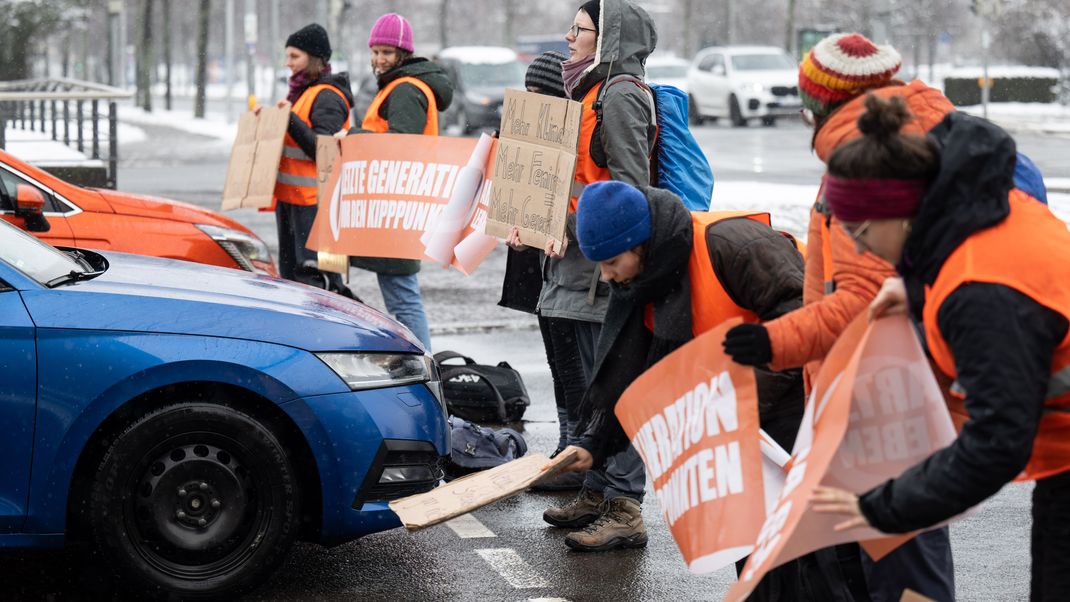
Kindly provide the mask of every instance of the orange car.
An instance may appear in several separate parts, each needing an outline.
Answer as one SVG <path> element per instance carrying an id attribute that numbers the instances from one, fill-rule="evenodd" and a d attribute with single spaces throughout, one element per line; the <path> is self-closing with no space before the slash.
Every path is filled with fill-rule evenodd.
<path id="1" fill-rule="evenodd" d="M 0 150 L 0 217 L 55 246 L 85 247 L 184 260 L 279 276 L 268 249 L 263 241 L 241 224 L 216 212 L 190 204 L 159 198 L 129 194 L 103 189 L 89 189 L 70 184 L 5 152 Z"/>

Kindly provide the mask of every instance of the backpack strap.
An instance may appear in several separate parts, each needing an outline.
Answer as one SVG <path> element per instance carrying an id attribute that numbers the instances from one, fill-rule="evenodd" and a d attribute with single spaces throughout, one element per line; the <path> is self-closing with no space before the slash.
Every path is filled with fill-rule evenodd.
<path id="1" fill-rule="evenodd" d="M 619 74 L 607 78 L 603 83 L 592 106 L 596 117 L 596 123 L 592 137 L 589 143 L 589 151 L 596 164 L 602 166 L 595 152 L 595 141 L 600 135 L 603 117 L 604 97 L 609 87 L 619 82 L 624 81 L 632 82 L 645 92 L 650 112 L 650 122 L 648 126 L 648 135 L 651 128 L 654 132 L 654 137 L 650 151 L 650 183 L 656 186 L 658 182 L 657 169 L 657 153 L 656 149 L 659 133 L 657 118 L 657 107 L 655 95 L 651 87 L 640 78 L 631 74 Z M 602 160 L 606 159 L 603 154 Z"/>
<path id="2" fill-rule="evenodd" d="M 454 351 L 445 350 L 434 354 L 433 358 L 437 363 L 442 364 L 447 361 L 453 359 L 463 359 L 466 365 L 473 365 L 477 363 L 471 358 Z"/>

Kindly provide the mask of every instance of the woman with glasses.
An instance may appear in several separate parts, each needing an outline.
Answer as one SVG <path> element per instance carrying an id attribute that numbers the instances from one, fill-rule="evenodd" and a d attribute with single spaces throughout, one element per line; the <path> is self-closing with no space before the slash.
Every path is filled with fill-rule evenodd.
<path id="1" fill-rule="evenodd" d="M 656 131 L 649 92 L 643 83 L 645 58 L 654 50 L 657 38 L 653 20 L 644 10 L 626 0 L 591 0 L 581 5 L 565 35 L 571 57 L 561 65 L 566 96 L 583 104 L 580 139 L 564 248 L 561 256 L 548 251 L 546 282 L 555 284 L 540 299 L 540 314 L 553 318 L 571 318 L 576 326 L 575 336 L 588 382 L 587 398 L 606 389 L 604 382 L 615 377 L 612 360 L 595 354 L 607 305 L 608 285 L 600 282 L 597 265 L 584 258 L 575 242 L 575 212 L 579 195 L 587 184 L 615 179 L 636 186 L 650 185 L 650 156 Z M 640 509 L 645 487 L 645 473 L 640 456 L 629 446 L 600 455 L 593 469 L 587 472 L 582 489 L 573 501 L 545 510 L 544 519 L 553 526 L 577 529 L 566 537 L 566 543 L 575 550 L 590 551 L 646 545 L 646 532 Z M 576 436 L 590 440 L 606 439 L 597 433 L 584 433 L 586 425 L 595 422 L 582 420 Z M 613 407 L 615 399 L 598 407 Z"/>
<path id="2" fill-rule="evenodd" d="M 842 332 L 875 296 L 883 281 L 894 274 L 893 266 L 873 253 L 856 254 L 852 238 L 829 213 L 823 197 L 827 188 L 823 186 L 811 211 L 808 233 L 803 308 L 763 324 L 744 324 L 729 331 L 723 346 L 738 363 L 780 370 L 803 367 L 810 383 L 814 382 L 824 357 Z M 812 147 L 823 162 L 841 145 L 861 135 L 856 122 L 864 110 L 864 96 L 868 90 L 883 97 L 901 97 L 915 118 L 905 126 L 911 133 L 923 134 L 941 121 L 954 108 L 941 92 L 917 81 L 906 84 L 893 78 L 901 64 L 900 54 L 890 46 L 877 46 L 860 34 L 835 34 L 819 42 L 805 57 L 799 69 L 799 91 L 805 108 L 803 117 L 814 124 Z M 853 543 L 818 552 L 818 557 L 831 565 L 840 564 L 849 575 L 848 583 L 864 583 L 863 591 L 852 596 L 864 600 L 868 593 L 875 599 L 899 599 L 905 587 L 937 600 L 954 598 L 953 566 L 948 532 L 945 528 L 916 538 L 875 563 Z M 865 235 L 864 225 L 858 224 L 856 234 Z"/>
<path id="3" fill-rule="evenodd" d="M 926 138 L 899 132 L 911 117 L 902 99 L 869 96 L 858 124 L 865 136 L 836 150 L 829 159 L 825 199 L 832 213 L 855 240 L 856 245 L 896 265 L 900 277 L 887 280 L 870 308 L 872 316 L 907 312 L 923 326 L 927 349 L 939 371 L 951 382 L 950 395 L 961 398 L 965 413 L 958 439 L 898 477 L 860 495 L 833 488 L 818 490 L 814 510 L 845 515 L 837 531 L 867 525 L 887 533 L 907 533 L 946 521 L 987 499 L 1012 480 L 1036 480 L 1033 499 L 1031 600 L 1066 600 L 1070 593 L 1070 383 L 1070 237 L 1066 225 L 1033 197 L 1014 187 L 1015 143 L 1005 132 L 985 120 L 951 112 Z"/>

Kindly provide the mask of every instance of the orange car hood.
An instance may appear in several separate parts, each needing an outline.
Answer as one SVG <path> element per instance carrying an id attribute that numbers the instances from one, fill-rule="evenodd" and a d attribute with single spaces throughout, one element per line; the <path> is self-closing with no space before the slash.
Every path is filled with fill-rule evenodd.
<path id="1" fill-rule="evenodd" d="M 236 221 L 217 212 L 193 204 L 157 197 L 119 192 L 105 189 L 94 189 L 112 208 L 116 214 L 154 218 L 173 221 L 221 226 L 249 233 L 248 229 Z"/>

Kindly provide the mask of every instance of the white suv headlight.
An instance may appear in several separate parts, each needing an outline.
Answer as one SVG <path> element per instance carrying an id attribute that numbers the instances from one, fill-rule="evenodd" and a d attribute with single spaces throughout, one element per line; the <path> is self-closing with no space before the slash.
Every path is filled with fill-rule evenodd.
<path id="1" fill-rule="evenodd" d="M 324 352 L 315 354 L 340 377 L 353 391 L 420 383 L 430 383 L 437 372 L 432 358 L 426 355 L 352 352 Z"/>

